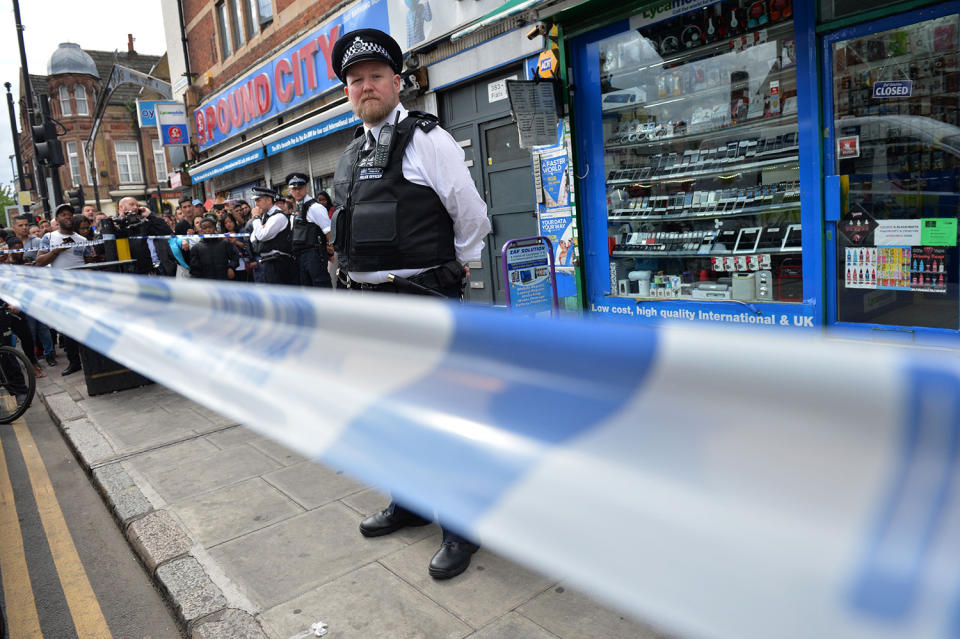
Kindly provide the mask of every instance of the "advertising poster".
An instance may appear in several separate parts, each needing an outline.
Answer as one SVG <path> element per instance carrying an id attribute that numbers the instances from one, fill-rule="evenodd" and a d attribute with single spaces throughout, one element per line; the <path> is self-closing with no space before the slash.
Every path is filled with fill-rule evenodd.
<path id="1" fill-rule="evenodd" d="M 923 245 L 940 246 L 957 246 L 957 218 L 932 218 L 921 220 L 922 224 L 921 231 L 921 241 Z"/>
<path id="2" fill-rule="evenodd" d="M 568 156 L 565 149 L 561 147 L 540 154 L 542 188 L 544 193 L 544 201 L 547 213 L 553 212 L 560 208 L 569 208 L 568 165 Z"/>
<path id="3" fill-rule="evenodd" d="M 507 280 L 506 284 L 509 290 L 509 306 L 514 310 L 531 315 L 550 314 L 553 308 L 553 293 L 551 285 L 549 253 L 546 243 L 539 242 L 532 245 L 508 246 L 503 255 Z"/>
<path id="4" fill-rule="evenodd" d="M 941 247 L 921 246 L 885 246 L 881 247 L 849 247 L 845 248 L 844 271 L 844 284 L 847 289 L 885 290 L 899 290 L 942 294 L 947 292 L 946 284 L 947 278 L 946 249 Z"/>
<path id="5" fill-rule="evenodd" d="M 443 36 L 460 26 L 471 22 L 504 5 L 507 0 L 471 0 L 467 2 L 444 0 L 389 0 L 389 16 L 390 32 L 405 51 L 420 44 Z"/>
<path id="6" fill-rule="evenodd" d="M 154 106 L 157 127 L 162 146 L 189 146 L 188 120 L 185 106 L 177 102 L 157 102 Z"/>

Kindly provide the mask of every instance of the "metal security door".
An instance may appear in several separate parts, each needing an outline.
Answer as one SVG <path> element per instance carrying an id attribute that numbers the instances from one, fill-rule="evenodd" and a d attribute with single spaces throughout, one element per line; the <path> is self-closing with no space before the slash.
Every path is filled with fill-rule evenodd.
<path id="1" fill-rule="evenodd" d="M 517 126 L 509 116 L 480 126 L 483 181 L 485 186 L 484 197 L 487 203 L 492 229 L 490 246 L 494 259 L 499 257 L 501 248 L 509 240 L 537 235 L 537 225 L 535 195 L 533 186 L 530 151 L 520 147 Z M 506 304 L 506 297 L 500 269 L 494 268 L 492 274 L 494 278 L 494 300 L 496 304 Z"/>
<path id="2" fill-rule="evenodd" d="M 836 32 L 823 38 L 824 94 L 826 192 L 828 213 L 827 263 L 834 268 L 828 275 L 828 322 L 878 337 L 921 341 L 960 329 L 960 299 L 958 293 L 957 223 L 960 158 L 958 58 L 960 51 L 960 3 L 952 2 Z"/>

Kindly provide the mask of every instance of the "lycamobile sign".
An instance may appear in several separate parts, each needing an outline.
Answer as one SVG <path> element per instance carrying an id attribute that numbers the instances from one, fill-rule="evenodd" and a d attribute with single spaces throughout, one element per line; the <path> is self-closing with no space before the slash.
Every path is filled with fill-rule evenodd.
<path id="1" fill-rule="evenodd" d="M 643 9 L 640 13 L 631 17 L 630 22 L 631 29 L 636 29 L 698 9 L 715 4 L 718 0 L 666 0 Z"/>

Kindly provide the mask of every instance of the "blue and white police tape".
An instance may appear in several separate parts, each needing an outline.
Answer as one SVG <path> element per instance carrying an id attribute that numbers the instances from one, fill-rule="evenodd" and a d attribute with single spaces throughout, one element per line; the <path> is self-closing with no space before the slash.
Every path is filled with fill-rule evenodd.
<path id="1" fill-rule="evenodd" d="M 68 243 L 62 244 L 52 248 L 60 248 L 64 247 L 73 248 L 80 248 L 92 246 L 97 246 L 103 244 L 104 240 L 97 240 L 82 242 Z M 0 255 L 13 254 L 20 254 L 29 252 L 36 253 L 42 253 L 47 252 L 51 249 L 42 250 L 38 248 L 33 248 L 31 249 L 8 249 L 0 250 Z"/>
<path id="2" fill-rule="evenodd" d="M 570 582 L 685 636 L 726 638 L 960 637 L 960 364 L 955 355 L 812 339 L 786 334 L 609 325 L 601 322 L 534 320 L 422 298 L 341 294 L 300 289 L 0 266 L 0 296 L 41 320 L 151 378 L 304 454 L 319 459 L 392 493 L 423 512 L 436 508 L 450 525 L 506 555 Z"/>
<path id="3" fill-rule="evenodd" d="M 170 235 L 131 236 L 127 239 L 160 239 L 181 238 L 185 239 L 190 238 L 196 239 L 215 238 L 246 238 L 250 237 L 251 233 L 219 233 L 215 234 L 200 234 L 178 235 L 174 234 Z"/>

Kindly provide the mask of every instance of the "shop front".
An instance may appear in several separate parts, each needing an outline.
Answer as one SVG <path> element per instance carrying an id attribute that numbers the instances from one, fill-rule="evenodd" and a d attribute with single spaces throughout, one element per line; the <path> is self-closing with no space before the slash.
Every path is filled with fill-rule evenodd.
<path id="1" fill-rule="evenodd" d="M 820 6 L 786 0 L 698 2 L 640 3 L 589 30 L 572 33 L 582 14 L 561 15 L 573 77 L 573 121 L 588 310 L 643 321 L 678 320 L 780 327 L 829 327 L 884 339 L 895 336 L 920 341 L 958 333 L 957 174 L 960 138 L 957 126 L 957 3 L 940 3 L 912 11 L 891 2 L 858 3 L 824 0 Z"/>

